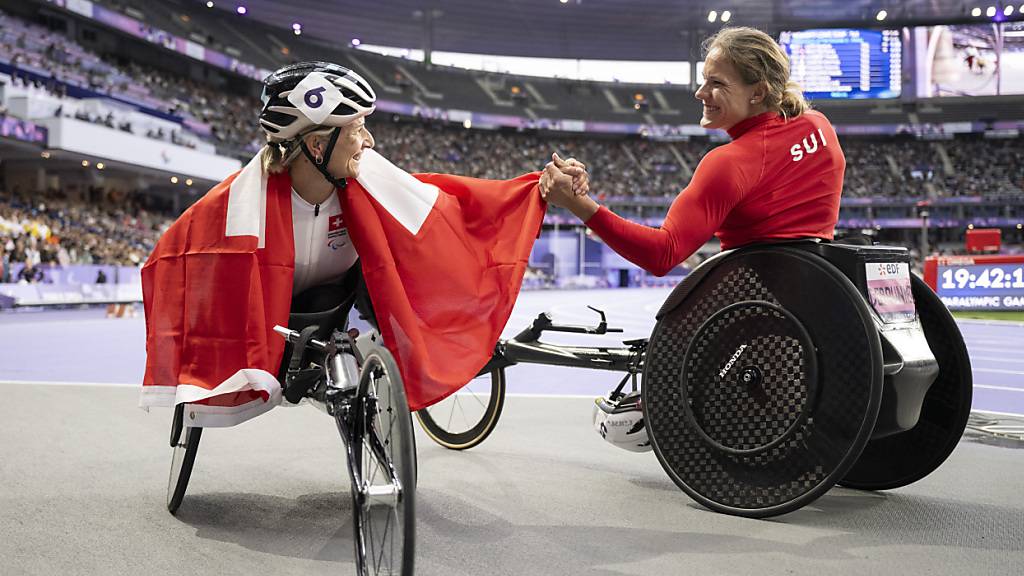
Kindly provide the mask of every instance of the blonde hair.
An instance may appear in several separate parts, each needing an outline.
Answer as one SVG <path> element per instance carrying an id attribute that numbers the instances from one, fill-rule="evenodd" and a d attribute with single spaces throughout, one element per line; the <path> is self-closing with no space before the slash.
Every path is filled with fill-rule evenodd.
<path id="1" fill-rule="evenodd" d="M 785 118 L 796 118 L 811 108 L 804 98 L 801 87 L 790 79 L 790 61 L 784 50 L 768 34 L 750 27 L 723 28 L 703 43 L 703 52 L 705 56 L 716 49 L 735 66 L 744 82 L 748 84 L 764 83 L 767 91 L 763 104 L 771 110 L 776 110 Z"/>
<path id="2" fill-rule="evenodd" d="M 288 169 L 291 164 L 301 153 L 301 143 L 303 138 L 311 133 L 320 138 L 324 138 L 330 135 L 334 127 L 318 127 L 285 142 L 270 142 L 268 137 L 268 142 L 260 151 L 261 164 L 265 173 L 279 173 Z"/>

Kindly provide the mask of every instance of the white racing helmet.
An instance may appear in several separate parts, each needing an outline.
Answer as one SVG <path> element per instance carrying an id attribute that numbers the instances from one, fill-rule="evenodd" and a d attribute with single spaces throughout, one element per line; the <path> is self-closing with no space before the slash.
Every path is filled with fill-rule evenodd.
<path id="1" fill-rule="evenodd" d="M 640 391 L 629 393 L 617 400 L 611 400 L 605 397 L 595 399 L 595 405 L 593 411 L 593 424 L 595 429 L 604 440 L 617 447 L 634 452 L 646 452 L 652 449 L 644 422 L 641 404 Z"/>
<path id="2" fill-rule="evenodd" d="M 277 144 L 299 141 L 302 152 L 327 181 L 339 188 L 346 187 L 346 179 L 333 176 L 327 168 L 342 127 L 373 112 L 375 108 L 376 96 L 372 88 L 361 76 L 346 67 L 326 62 L 314 61 L 294 64 L 281 68 L 265 79 L 262 97 L 263 106 L 259 118 L 260 125 L 270 143 Z M 318 127 L 333 127 L 323 156 L 315 157 L 300 137 Z"/>
<path id="3" fill-rule="evenodd" d="M 358 118 L 372 113 L 375 109 L 376 95 L 370 84 L 358 74 L 343 66 L 327 62 L 314 61 L 294 64 L 281 68 L 265 79 L 262 97 L 263 105 L 259 120 L 261 127 L 271 142 L 284 142 L 300 136 L 309 129 L 320 126 L 331 127 L 345 126 Z"/>

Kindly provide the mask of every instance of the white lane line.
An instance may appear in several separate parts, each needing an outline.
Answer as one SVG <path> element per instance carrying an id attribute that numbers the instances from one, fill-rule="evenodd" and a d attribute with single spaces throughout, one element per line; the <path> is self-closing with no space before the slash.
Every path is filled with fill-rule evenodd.
<path id="1" fill-rule="evenodd" d="M 137 386 L 141 387 L 141 383 L 108 383 L 86 382 L 52 381 L 7 380 L 0 380 L 0 385 L 34 385 L 57 386 L 72 386 L 95 387 L 132 387 Z"/>
<path id="2" fill-rule="evenodd" d="M 1021 339 L 1020 337 L 1016 338 L 1008 338 L 974 337 L 969 335 L 964 338 L 969 342 L 974 342 L 992 344 L 1002 344 L 1007 342 L 1007 340 L 1014 341 L 1012 340 Z"/>
<path id="3" fill-rule="evenodd" d="M 1012 320 L 988 320 L 974 319 L 958 318 L 955 320 L 958 324 L 977 325 L 999 326 L 1004 327 L 1017 327 L 1024 326 L 1024 322 Z"/>
<path id="4" fill-rule="evenodd" d="M 1016 355 L 1021 354 L 1021 349 L 995 348 L 967 346 L 969 354 L 972 354 L 976 352 L 981 353 L 1002 353 Z"/>
<path id="5" fill-rule="evenodd" d="M 584 310 L 591 313 L 587 314 L 575 310 L 575 306 L 563 305 L 551 307 L 551 313 L 555 320 L 555 323 L 559 323 L 559 318 L 564 322 L 585 323 L 588 325 L 595 325 L 599 322 L 599 318 L 598 314 L 588 310 Z M 648 320 L 638 319 L 635 317 L 608 317 L 612 315 L 605 309 L 608 325 L 613 328 L 624 327 L 639 329 L 649 332 L 653 329 L 654 323 L 652 318 Z"/>
<path id="6" fill-rule="evenodd" d="M 1020 359 L 1006 358 L 996 357 L 974 356 L 972 355 L 970 358 L 972 362 L 977 360 L 1010 363 L 1024 363 L 1024 359 Z"/>
<path id="7" fill-rule="evenodd" d="M 1024 371 L 987 368 L 972 368 L 972 372 L 981 372 L 990 373 L 1005 374 L 1020 375 L 1024 375 Z"/>
<path id="8" fill-rule="evenodd" d="M 992 415 L 999 416 L 1006 416 L 1017 417 L 1024 416 L 1024 414 L 1020 414 L 1016 413 L 995 411 L 984 410 L 980 410 L 972 409 L 971 412 L 973 414 Z"/>
<path id="9" fill-rule="evenodd" d="M 1018 388 L 1002 386 L 984 385 L 974 385 L 973 388 L 978 388 L 982 389 L 995 390 L 1018 392 L 1024 393 L 1024 388 Z"/>
<path id="10" fill-rule="evenodd" d="M 583 399 L 587 399 L 592 400 L 600 396 L 600 394 L 593 394 L 589 395 L 579 394 L 555 394 L 533 393 L 515 393 L 507 392 L 506 397 L 538 398 L 560 398 Z"/>
<path id="11" fill-rule="evenodd" d="M 144 318 L 94 318 L 96 319 L 71 320 L 75 327 L 110 326 L 115 324 L 115 321 L 129 321 L 141 323 L 144 322 Z M 43 319 L 42 321 L 36 322 L 6 322 L 0 323 L 0 329 L 15 329 L 19 330 L 23 329 L 27 326 L 32 328 L 49 329 L 52 324 L 61 324 L 65 321 L 51 320 Z"/>

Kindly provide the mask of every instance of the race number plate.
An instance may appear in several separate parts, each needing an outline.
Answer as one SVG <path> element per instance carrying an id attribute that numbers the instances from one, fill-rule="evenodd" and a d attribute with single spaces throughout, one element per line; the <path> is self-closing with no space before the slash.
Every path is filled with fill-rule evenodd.
<path id="1" fill-rule="evenodd" d="M 866 271 L 867 294 L 870 303 L 885 324 L 909 322 L 916 320 L 916 311 L 911 289 L 909 267 L 908 263 L 894 262 L 874 262 L 865 264 Z"/>

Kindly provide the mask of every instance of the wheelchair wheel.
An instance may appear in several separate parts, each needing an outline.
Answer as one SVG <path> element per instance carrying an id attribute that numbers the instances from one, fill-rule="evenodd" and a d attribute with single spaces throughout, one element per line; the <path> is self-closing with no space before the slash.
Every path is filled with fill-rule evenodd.
<path id="1" fill-rule="evenodd" d="M 951 314 L 935 293 L 918 277 L 912 276 L 911 285 L 918 315 L 929 346 L 939 365 L 939 373 L 924 398 L 919 421 L 915 427 L 905 432 L 870 441 L 856 463 L 840 482 L 842 486 L 871 490 L 884 490 L 904 486 L 923 478 L 940 466 L 953 451 L 963 434 L 971 409 L 973 380 L 969 356 L 961 334 Z"/>
<path id="2" fill-rule="evenodd" d="M 795 510 L 818 498 L 847 473 L 868 440 L 879 411 L 883 380 L 880 341 L 869 310 L 855 286 L 838 269 L 820 257 L 791 247 L 741 249 L 710 261 L 678 286 L 659 315 L 644 362 L 643 410 L 654 452 L 671 479 L 694 500 L 714 511 L 749 517 L 767 517 Z"/>
<path id="3" fill-rule="evenodd" d="M 497 368 L 476 377 L 462 389 L 438 403 L 415 412 L 421 425 L 429 437 L 440 445 L 453 450 L 464 450 L 476 446 L 485 440 L 496 426 L 503 408 L 506 383 L 504 369 Z"/>
<path id="4" fill-rule="evenodd" d="M 173 448 L 172 459 L 167 491 L 167 507 L 172 516 L 176 513 L 182 501 L 190 479 L 202 433 L 202 428 L 196 427 L 188 427 L 183 429 L 181 424 L 184 405 L 178 405 L 175 410 L 175 420 L 172 426 L 172 444 Z"/>
<path id="5" fill-rule="evenodd" d="M 390 353 L 384 347 L 374 346 L 365 354 L 357 395 L 353 405 L 355 412 L 353 440 L 349 447 L 353 474 L 353 514 L 355 553 L 358 574 L 365 576 L 384 574 L 412 575 L 414 566 L 415 520 L 415 458 L 411 418 L 399 369 Z"/>

